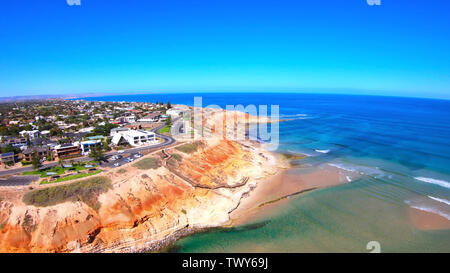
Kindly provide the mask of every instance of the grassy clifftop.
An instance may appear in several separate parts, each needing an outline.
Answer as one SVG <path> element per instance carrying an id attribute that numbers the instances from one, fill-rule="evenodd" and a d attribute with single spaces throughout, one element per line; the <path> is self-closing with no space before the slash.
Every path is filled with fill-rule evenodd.
<path id="1" fill-rule="evenodd" d="M 100 208 L 100 204 L 97 199 L 98 195 L 109 190 L 111 187 L 111 182 L 108 178 L 100 176 L 101 177 L 95 177 L 77 182 L 66 185 L 57 186 L 33 191 L 26 193 L 23 198 L 23 202 L 28 205 L 41 206 L 41 207 L 54 205 L 69 201 L 82 201 L 91 207 L 96 210 Z"/>

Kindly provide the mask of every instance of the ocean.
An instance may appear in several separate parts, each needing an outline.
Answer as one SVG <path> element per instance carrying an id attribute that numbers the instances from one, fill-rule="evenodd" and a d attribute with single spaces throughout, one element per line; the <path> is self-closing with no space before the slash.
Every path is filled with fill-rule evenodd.
<path id="1" fill-rule="evenodd" d="M 374 241 L 379 244 L 381 252 L 450 252 L 450 229 L 435 227 L 429 223 L 436 221 L 426 217 L 430 215 L 444 221 L 450 221 L 450 101 L 429 99 L 372 96 L 276 93 L 200 93 L 196 94 L 159 94 L 93 97 L 84 99 L 99 101 L 135 101 L 142 102 L 169 101 L 173 104 L 193 105 L 195 96 L 203 97 L 203 106 L 215 104 L 225 108 L 225 105 L 280 105 L 280 119 L 288 120 L 280 123 L 280 143 L 277 152 L 305 154 L 309 156 L 298 162 L 298 172 L 326 165 L 356 174 L 354 178 L 348 177 L 348 182 L 338 186 L 315 190 L 293 197 L 249 222 L 230 228 L 219 228 L 185 237 L 174 244 L 169 250 L 175 252 L 369 252 L 368 243 Z"/>

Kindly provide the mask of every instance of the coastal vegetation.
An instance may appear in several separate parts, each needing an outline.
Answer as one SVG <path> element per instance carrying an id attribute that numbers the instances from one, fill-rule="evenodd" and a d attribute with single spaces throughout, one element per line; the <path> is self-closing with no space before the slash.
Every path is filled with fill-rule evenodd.
<path id="1" fill-rule="evenodd" d="M 156 169 L 160 167 L 160 165 L 157 159 L 155 158 L 145 158 L 141 160 L 132 165 L 139 169 Z"/>
<path id="2" fill-rule="evenodd" d="M 107 191 L 112 188 L 111 182 L 108 178 L 100 176 L 102 177 L 96 177 L 73 183 L 66 185 L 56 186 L 38 190 L 31 191 L 25 194 L 23 198 L 23 202 L 28 205 L 32 205 L 41 207 L 50 206 L 69 201 L 75 202 L 78 201 L 82 201 L 92 208 L 96 210 L 100 209 L 100 204 L 97 199 L 98 195 Z"/>
<path id="3" fill-rule="evenodd" d="M 181 161 L 182 160 L 182 156 L 178 154 L 174 153 L 170 156 L 173 156 L 171 157 L 178 161 Z"/>
<path id="4" fill-rule="evenodd" d="M 188 143 L 180 146 L 174 148 L 184 153 L 192 153 L 196 151 L 201 144 L 200 142 L 192 142 L 194 143 Z"/>

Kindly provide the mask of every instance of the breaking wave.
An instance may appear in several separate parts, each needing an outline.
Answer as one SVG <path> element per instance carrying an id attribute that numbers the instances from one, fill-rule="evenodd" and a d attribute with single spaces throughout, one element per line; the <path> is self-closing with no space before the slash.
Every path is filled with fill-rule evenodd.
<path id="1" fill-rule="evenodd" d="M 427 196 L 431 199 L 445 204 L 446 204 L 450 206 L 450 201 L 448 200 L 435 197 L 431 196 Z"/>
<path id="2" fill-rule="evenodd" d="M 414 177 L 415 179 L 420 181 L 437 185 L 450 189 L 450 183 L 446 181 L 434 179 L 433 178 L 421 177 Z"/>
<path id="3" fill-rule="evenodd" d="M 433 207 L 422 205 L 412 205 L 410 201 L 405 201 L 405 203 L 409 205 L 412 208 L 427 212 L 439 215 L 446 218 L 446 219 L 450 220 L 450 214 Z"/>
<path id="4" fill-rule="evenodd" d="M 387 174 L 376 167 L 375 168 L 363 166 L 352 165 L 337 163 L 328 163 L 328 165 L 337 168 L 341 169 L 348 172 L 358 173 L 362 175 L 369 175 L 377 178 L 383 177 Z"/>

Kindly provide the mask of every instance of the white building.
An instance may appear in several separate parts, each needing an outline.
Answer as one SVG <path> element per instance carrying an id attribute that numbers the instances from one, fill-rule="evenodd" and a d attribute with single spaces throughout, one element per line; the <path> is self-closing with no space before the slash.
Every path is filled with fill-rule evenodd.
<path id="1" fill-rule="evenodd" d="M 183 110 L 177 108 L 173 108 L 166 111 L 167 116 L 168 115 L 171 116 L 172 119 L 175 118 L 179 117 L 180 115 L 183 111 Z"/>
<path id="2" fill-rule="evenodd" d="M 136 122 L 136 117 L 133 115 L 129 116 L 123 117 L 123 121 L 128 123 L 132 123 Z"/>
<path id="3" fill-rule="evenodd" d="M 141 130 L 123 130 L 119 131 L 116 131 L 112 139 L 111 143 L 115 145 L 119 145 L 125 141 L 132 146 L 136 146 L 153 145 L 158 143 L 156 139 L 156 137 L 155 133 L 147 131 Z"/>
<path id="4" fill-rule="evenodd" d="M 121 134 L 121 132 L 127 131 L 131 129 L 126 128 L 118 127 L 116 128 L 112 128 L 110 131 L 110 136 L 113 137 L 117 134 Z"/>
<path id="5" fill-rule="evenodd" d="M 88 155 L 91 151 L 92 148 L 98 145 L 101 145 L 101 140 L 89 140 L 87 141 L 81 141 L 80 144 L 81 153 L 84 155 Z"/>
<path id="6" fill-rule="evenodd" d="M 77 132 L 82 133 L 89 133 L 91 132 L 96 128 L 92 127 L 85 127 L 87 128 L 82 128 Z"/>
<path id="7" fill-rule="evenodd" d="M 26 137 L 28 135 L 30 139 L 32 139 L 37 138 L 41 136 L 40 132 L 37 130 L 35 130 L 29 131 L 24 130 L 18 133 L 23 137 Z"/>

